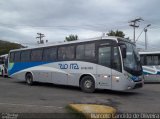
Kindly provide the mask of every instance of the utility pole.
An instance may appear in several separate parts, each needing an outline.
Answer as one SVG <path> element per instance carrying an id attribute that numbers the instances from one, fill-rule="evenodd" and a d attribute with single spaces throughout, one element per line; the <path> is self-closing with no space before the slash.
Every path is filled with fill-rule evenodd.
<path id="1" fill-rule="evenodd" d="M 38 41 L 38 44 L 44 44 L 44 41 L 41 39 L 46 36 L 45 35 L 41 33 L 37 33 L 37 35 L 39 36 L 35 37 L 41 41 Z"/>
<path id="2" fill-rule="evenodd" d="M 129 23 L 131 23 L 130 26 L 133 27 L 133 38 L 134 44 L 136 42 L 135 39 L 135 28 L 138 28 L 140 26 L 136 24 L 138 23 L 136 22 L 145 21 L 141 18 L 137 18 L 135 19 L 130 21 Z"/>

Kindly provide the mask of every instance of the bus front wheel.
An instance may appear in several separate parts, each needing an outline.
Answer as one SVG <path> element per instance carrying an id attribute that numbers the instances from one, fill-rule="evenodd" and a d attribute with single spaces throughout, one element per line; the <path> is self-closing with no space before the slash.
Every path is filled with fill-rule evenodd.
<path id="1" fill-rule="evenodd" d="M 25 79 L 26 77 L 26 83 L 29 85 L 33 85 L 33 77 L 31 73 L 27 73 Z"/>
<path id="2" fill-rule="evenodd" d="M 84 76 L 81 81 L 80 84 L 80 86 L 83 92 L 90 93 L 94 92 L 95 90 L 95 84 L 94 79 L 90 76 Z"/>

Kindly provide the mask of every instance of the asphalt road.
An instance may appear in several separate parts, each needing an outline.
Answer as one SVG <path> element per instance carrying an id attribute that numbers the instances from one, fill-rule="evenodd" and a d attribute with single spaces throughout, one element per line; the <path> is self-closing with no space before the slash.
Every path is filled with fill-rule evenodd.
<path id="1" fill-rule="evenodd" d="M 35 83 L 37 84 L 33 86 L 29 86 L 24 82 L 8 78 L 4 78 L 0 77 L 0 112 L 19 113 L 66 113 L 66 106 L 71 103 L 82 103 L 101 104 L 115 107 L 118 111 L 118 112 L 127 113 L 160 113 L 160 84 L 145 84 L 143 88 L 135 90 L 131 92 L 118 92 L 106 90 L 98 90 L 94 93 L 88 94 L 89 93 L 84 93 L 78 88 L 66 86 L 59 86 L 51 84 L 39 83 Z"/>

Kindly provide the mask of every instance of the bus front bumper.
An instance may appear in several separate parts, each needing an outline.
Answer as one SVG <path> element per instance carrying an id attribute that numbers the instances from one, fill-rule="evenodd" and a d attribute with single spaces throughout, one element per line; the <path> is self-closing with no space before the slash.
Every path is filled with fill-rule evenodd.
<path id="1" fill-rule="evenodd" d="M 134 87 L 133 88 L 133 89 L 142 88 L 144 84 L 143 83 L 143 82 L 139 83 L 136 83 Z"/>

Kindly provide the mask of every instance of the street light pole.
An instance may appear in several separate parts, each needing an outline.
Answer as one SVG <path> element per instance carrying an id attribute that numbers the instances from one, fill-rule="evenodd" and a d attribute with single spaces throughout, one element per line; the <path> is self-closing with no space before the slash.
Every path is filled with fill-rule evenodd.
<path id="1" fill-rule="evenodd" d="M 145 34 L 145 50 L 147 50 L 148 46 L 147 33 L 148 29 L 147 31 L 147 28 L 152 25 L 150 24 L 148 24 L 141 32 L 137 38 L 136 40 L 137 42 L 139 38 L 143 32 L 144 30 Z"/>
<path id="2" fill-rule="evenodd" d="M 152 25 L 150 24 L 149 24 L 144 28 L 145 36 L 145 50 L 149 49 L 148 48 L 148 44 L 147 33 L 148 29 L 147 31 L 147 28 Z"/>
<path id="3" fill-rule="evenodd" d="M 147 50 L 147 43 L 148 45 L 147 36 L 147 29 L 144 29 L 145 35 L 145 50 Z"/>

